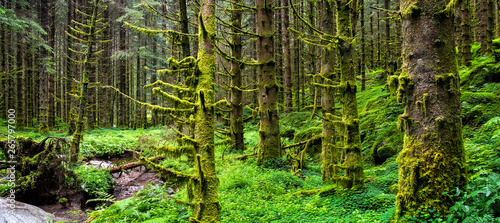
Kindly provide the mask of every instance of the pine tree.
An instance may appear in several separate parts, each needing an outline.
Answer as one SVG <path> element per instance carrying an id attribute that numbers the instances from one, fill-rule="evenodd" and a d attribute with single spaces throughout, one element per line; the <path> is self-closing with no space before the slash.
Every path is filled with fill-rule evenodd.
<path id="1" fill-rule="evenodd" d="M 274 33 L 273 26 L 273 6 L 271 1 L 259 0 L 255 1 L 256 8 L 257 40 L 257 59 L 258 65 L 257 70 L 259 91 L 258 95 L 259 101 L 259 106 L 260 126 L 259 133 L 260 139 L 257 159 L 260 165 L 265 161 L 281 157 L 281 146 L 279 122 L 277 100 L 278 102 L 278 91 L 279 87 L 276 81 L 274 54 L 274 41 L 273 37 Z"/>
<path id="2" fill-rule="evenodd" d="M 444 216 L 448 213 L 448 208 L 454 204 L 454 199 L 448 192 L 453 191 L 466 183 L 466 168 L 464 147 L 462 139 L 459 81 L 454 42 L 454 24 L 453 9 L 446 0 L 440 0 L 426 1 L 424 5 L 414 1 L 404 0 L 402 4 L 403 61 L 402 72 L 399 78 L 398 101 L 403 102 L 405 106 L 404 113 L 399 117 L 398 128 L 405 131 L 404 146 L 397 159 L 400 167 L 399 174 L 399 191 L 397 195 L 397 215 L 399 219 L 406 215 L 413 216 L 419 211 L 432 210 Z M 417 30 L 426 30 L 426 32 L 414 32 Z"/>

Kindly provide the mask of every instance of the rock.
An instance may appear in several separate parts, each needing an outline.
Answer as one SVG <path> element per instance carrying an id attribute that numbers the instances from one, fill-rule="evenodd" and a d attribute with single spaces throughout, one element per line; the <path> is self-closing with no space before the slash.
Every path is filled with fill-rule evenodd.
<path id="1" fill-rule="evenodd" d="M 41 223 L 54 222 L 54 215 L 46 212 L 40 208 L 35 206 L 20 202 L 15 201 L 13 210 L 11 204 L 11 200 L 6 199 L 0 197 L 0 223 Z"/>

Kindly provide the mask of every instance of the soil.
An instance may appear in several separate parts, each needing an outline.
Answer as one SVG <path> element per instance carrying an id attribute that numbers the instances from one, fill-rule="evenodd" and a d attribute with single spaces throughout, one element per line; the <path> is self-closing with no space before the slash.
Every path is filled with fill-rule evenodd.
<path id="1" fill-rule="evenodd" d="M 157 175 L 146 168 L 141 166 L 127 170 L 123 172 L 113 173 L 113 177 L 116 183 L 114 192 L 114 196 L 117 201 L 129 198 L 142 189 L 146 183 L 151 182 L 156 185 L 164 183 L 158 179 Z M 87 217 L 87 214 L 95 209 L 87 207 L 86 206 L 83 201 L 83 196 L 79 193 L 68 194 L 68 203 L 67 207 L 63 207 L 61 204 L 55 204 L 39 206 L 41 208 L 46 211 L 55 215 L 55 221 L 84 222 Z M 93 160 L 93 164 L 100 162 L 104 164 L 110 164 L 114 163 L 121 165 L 124 160 L 131 162 L 134 161 L 128 157 L 123 157 L 120 159 L 112 158 L 110 163 L 108 160 L 99 160 L 97 161 Z M 86 163 L 90 164 L 90 161 Z M 100 165 L 101 167 L 106 165 Z"/>

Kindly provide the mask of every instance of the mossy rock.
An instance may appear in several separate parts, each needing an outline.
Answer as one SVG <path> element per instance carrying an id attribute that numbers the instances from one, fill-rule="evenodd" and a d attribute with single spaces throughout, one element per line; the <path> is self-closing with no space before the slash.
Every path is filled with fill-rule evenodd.
<path id="1" fill-rule="evenodd" d="M 372 145 L 370 152 L 374 160 L 375 164 L 379 165 L 385 162 L 389 158 L 398 154 L 398 152 L 402 150 L 403 144 L 403 133 L 397 130 L 395 123 L 391 123 L 385 126 L 377 133 L 378 137 Z"/>
<path id="2" fill-rule="evenodd" d="M 320 127 L 313 127 L 306 129 L 296 133 L 294 137 L 293 142 L 296 143 L 308 140 L 312 138 L 314 137 L 312 136 L 318 136 L 322 134 L 322 128 Z M 321 154 L 322 147 L 321 138 L 319 138 L 310 142 L 309 141 L 308 147 L 306 151 L 307 153 L 310 157 L 314 157 L 316 155 Z M 303 149 L 305 145 L 300 147 L 301 151 Z"/>

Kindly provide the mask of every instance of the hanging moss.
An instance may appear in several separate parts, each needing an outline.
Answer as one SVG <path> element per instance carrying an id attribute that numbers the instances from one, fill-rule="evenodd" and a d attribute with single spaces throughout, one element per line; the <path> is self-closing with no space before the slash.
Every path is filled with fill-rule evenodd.
<path id="1" fill-rule="evenodd" d="M 390 92 L 391 96 L 395 95 L 398 89 L 399 79 L 400 78 L 396 75 L 390 75 L 387 77 L 386 90 Z"/>

